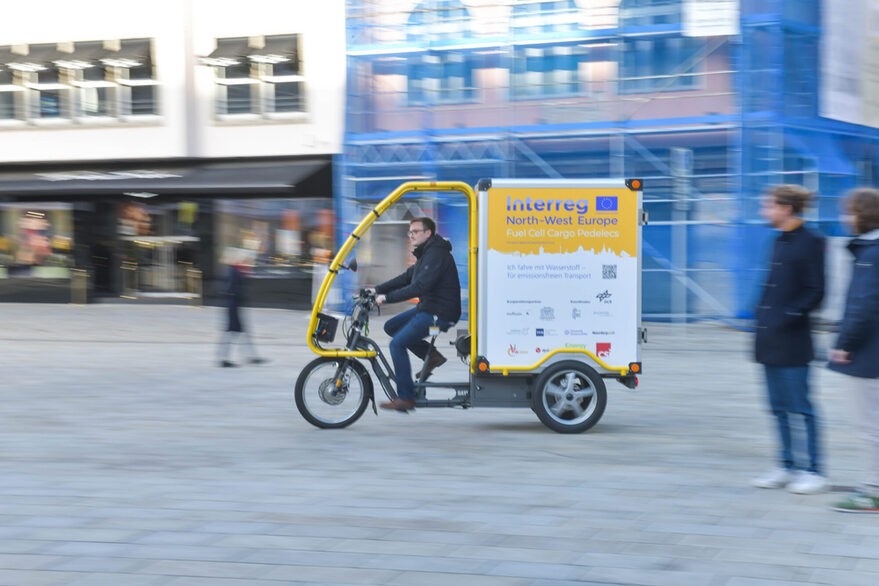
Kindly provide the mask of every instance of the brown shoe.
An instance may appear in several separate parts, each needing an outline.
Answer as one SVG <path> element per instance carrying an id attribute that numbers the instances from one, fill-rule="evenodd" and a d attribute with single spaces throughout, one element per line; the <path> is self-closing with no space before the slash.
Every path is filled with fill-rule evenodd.
<path id="1" fill-rule="evenodd" d="M 392 401 L 380 403 L 380 407 L 384 409 L 395 410 L 403 412 L 406 412 L 415 408 L 415 399 L 407 399 L 397 398 Z"/>
<path id="2" fill-rule="evenodd" d="M 426 369 L 425 381 L 430 376 L 435 369 L 445 363 L 448 360 L 434 348 L 431 352 Z M 420 370 L 415 373 L 415 379 L 420 380 L 422 371 Z"/>

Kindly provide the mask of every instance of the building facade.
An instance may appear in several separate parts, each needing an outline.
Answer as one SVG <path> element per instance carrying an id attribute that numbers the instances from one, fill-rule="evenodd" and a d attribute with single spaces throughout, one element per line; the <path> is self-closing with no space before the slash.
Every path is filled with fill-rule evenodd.
<path id="1" fill-rule="evenodd" d="M 224 254 L 239 248 L 252 260 L 255 303 L 305 307 L 310 303 L 314 260 L 326 255 L 334 240 L 333 161 L 341 149 L 345 88 L 345 40 L 344 5 L 333 1 L 317 12 L 304 3 L 255 0 L 246 4 L 224 0 L 158 0 L 148 5 L 94 0 L 83 2 L 16 3 L 5 9 L 0 44 L 0 300 L 69 300 L 72 277 L 86 270 L 89 296 L 148 298 L 192 295 L 197 284 L 210 300 L 219 292 Z"/>
<path id="2" fill-rule="evenodd" d="M 851 23 L 869 22 L 867 2 L 836 3 L 801 0 L 347 0 L 347 100 L 344 148 L 336 190 L 347 225 L 358 221 L 370 204 L 407 179 L 476 181 L 493 177 L 566 178 L 638 177 L 644 180 L 645 207 L 650 220 L 643 233 L 643 305 L 645 318 L 749 318 L 763 280 L 771 231 L 759 215 L 760 199 L 770 185 L 795 182 L 816 191 L 819 199 L 807 219 L 831 238 L 831 305 L 844 284 L 839 222 L 839 198 L 852 186 L 874 184 L 876 166 L 873 151 L 879 135 L 872 105 L 871 36 Z M 452 237 L 462 274 L 466 275 L 465 204 L 456 198 L 419 195 L 375 226 L 362 254 L 370 269 L 360 274 L 359 283 L 372 283 L 392 273 L 404 259 L 378 252 L 400 245 L 406 220 L 423 212 L 437 216 L 442 234 Z"/>

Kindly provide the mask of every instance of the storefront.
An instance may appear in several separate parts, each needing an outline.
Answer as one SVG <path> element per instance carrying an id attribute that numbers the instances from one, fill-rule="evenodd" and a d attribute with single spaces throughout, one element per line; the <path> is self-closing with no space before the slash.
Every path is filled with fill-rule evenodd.
<path id="1" fill-rule="evenodd" d="M 218 303 L 224 272 L 223 258 L 233 249 L 246 253 L 252 267 L 250 303 L 283 307 L 309 307 L 315 263 L 328 256 L 334 237 L 331 158 L 325 157 L 282 159 L 169 162 L 145 162 L 105 165 L 28 166 L 0 172 L 0 301 L 70 301 L 72 280 L 88 273 L 87 298 L 181 299 L 203 294 L 206 303 Z"/>

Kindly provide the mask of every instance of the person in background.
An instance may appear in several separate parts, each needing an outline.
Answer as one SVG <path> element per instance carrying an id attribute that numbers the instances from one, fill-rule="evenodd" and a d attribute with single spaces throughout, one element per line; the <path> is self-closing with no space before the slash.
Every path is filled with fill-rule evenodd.
<path id="1" fill-rule="evenodd" d="M 224 263 L 228 266 L 224 294 L 226 302 L 227 316 L 226 329 L 220 340 L 218 354 L 220 367 L 234 367 L 239 365 L 230 360 L 232 343 L 238 339 L 244 349 L 243 354 L 247 356 L 247 361 L 251 364 L 263 364 L 267 360 L 258 356 L 249 333 L 245 329 L 241 316 L 241 309 L 245 301 L 244 286 L 244 280 L 248 269 L 246 253 L 239 249 L 230 249 L 224 256 Z"/>
<path id="2" fill-rule="evenodd" d="M 825 239 L 806 228 L 801 216 L 813 196 L 809 191 L 797 185 L 778 185 L 764 197 L 761 213 L 779 233 L 774 243 L 771 265 L 756 314 L 755 359 L 764 365 L 770 410 L 775 418 L 781 446 L 777 467 L 752 481 L 753 486 L 764 488 L 784 488 L 797 494 L 815 494 L 827 490 L 828 485 L 821 468 L 818 419 L 809 396 L 809 363 L 814 357 L 809 313 L 818 307 L 824 297 L 825 279 Z M 804 421 L 804 434 L 794 433 L 789 420 L 793 415 Z M 805 443 L 806 461 L 796 461 L 794 447 Z"/>
<path id="3" fill-rule="evenodd" d="M 829 353 L 829 369 L 849 375 L 848 382 L 857 427 L 866 447 L 866 462 L 867 476 L 862 489 L 833 505 L 834 510 L 848 512 L 879 513 L 879 192 L 875 189 L 856 189 L 846 197 L 846 218 L 856 236 L 847 246 L 853 257 L 853 268 L 838 337 L 833 349 Z"/>
<path id="4" fill-rule="evenodd" d="M 383 328 L 391 337 L 390 349 L 397 385 L 397 400 L 380 404 L 382 408 L 407 412 L 415 407 L 415 394 L 409 355 L 409 351 L 424 360 L 431 345 L 423 338 L 428 336 L 431 325 L 445 331 L 459 319 L 461 314 L 461 289 L 456 265 L 451 253 L 451 243 L 436 233 L 436 224 L 431 218 L 421 217 L 410 221 L 408 236 L 417 262 L 400 275 L 369 290 L 377 294 L 376 301 L 378 305 L 388 302 L 398 302 L 418 297 L 419 305 L 388 320 Z M 425 379 L 437 367 L 446 362 L 446 358 L 433 348 L 426 367 Z"/>

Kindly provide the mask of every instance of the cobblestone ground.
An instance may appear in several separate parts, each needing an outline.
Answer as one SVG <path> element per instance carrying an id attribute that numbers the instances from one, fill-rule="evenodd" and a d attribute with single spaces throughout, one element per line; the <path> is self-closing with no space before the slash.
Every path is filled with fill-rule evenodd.
<path id="1" fill-rule="evenodd" d="M 260 352 L 271 360 L 265 365 L 222 369 L 215 366 L 215 345 L 223 317 L 220 309 L 177 306 L 104 304 L 84 306 L 0 304 L 0 452 L 0 584 L 221 585 L 332 584 L 491 585 L 612 584 L 737 586 L 811 584 L 875 586 L 879 581 L 879 517 L 836 513 L 827 507 L 839 494 L 807 496 L 749 488 L 748 479 L 772 466 L 773 438 L 759 369 L 749 359 L 750 335 L 712 323 L 683 326 L 652 324 L 643 357 L 646 372 L 636 392 L 611 382 L 607 414 L 592 431 L 572 437 L 551 432 L 527 409 L 422 409 L 411 415 L 368 413 L 347 430 L 323 431 L 306 424 L 293 405 L 293 384 L 300 368 L 313 357 L 304 346 L 305 312 L 254 309 L 247 312 Z M 813 380 L 821 412 L 829 474 L 838 491 L 859 481 L 859 457 L 841 377 L 816 366 Z M 452 360 L 434 376 L 448 381 L 465 377 L 464 366 Z"/>

